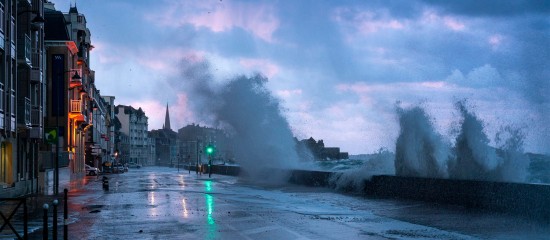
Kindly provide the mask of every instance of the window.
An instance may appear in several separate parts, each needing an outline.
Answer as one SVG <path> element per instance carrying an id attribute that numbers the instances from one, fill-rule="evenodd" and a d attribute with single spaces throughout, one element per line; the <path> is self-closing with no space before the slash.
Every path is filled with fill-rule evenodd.
<path id="1" fill-rule="evenodd" d="M 10 39 L 12 43 L 15 43 L 16 35 L 15 37 L 16 29 L 15 24 L 15 20 L 12 16 L 11 20 L 10 37 L 12 39 Z"/>
<path id="2" fill-rule="evenodd" d="M 5 32 L 4 22 L 5 24 L 4 17 L 4 7 L 2 3 L 0 3 L 0 32 L 3 33 Z"/>

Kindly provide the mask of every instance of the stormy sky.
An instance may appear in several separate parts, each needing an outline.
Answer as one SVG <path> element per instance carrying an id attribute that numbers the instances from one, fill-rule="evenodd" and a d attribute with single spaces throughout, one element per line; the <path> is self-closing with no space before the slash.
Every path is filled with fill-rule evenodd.
<path id="1" fill-rule="evenodd" d="M 81 0 L 76 3 L 79 11 L 85 14 L 92 34 L 91 66 L 96 72 L 96 82 L 103 95 L 115 95 L 116 103 L 142 107 L 149 117 L 149 129 L 162 128 L 166 103 L 170 104 L 171 124 L 174 130 L 191 123 L 210 124 L 201 114 L 197 98 L 185 88 L 185 64 L 203 63 L 209 66 L 207 75 L 222 83 L 239 75 L 260 73 L 269 79 L 267 87 L 281 102 L 282 111 L 287 118 L 294 134 L 299 138 L 324 139 L 325 146 L 336 146 L 353 154 L 373 152 L 382 147 L 394 150 L 399 127 L 395 110 L 397 100 L 403 105 L 421 105 L 425 107 L 442 135 L 450 136 L 459 116 L 454 106 L 455 102 L 466 99 L 471 109 L 484 121 L 487 134 L 492 140 L 499 128 L 510 125 L 526 131 L 525 151 L 550 153 L 550 71 L 550 1 L 496 1 L 435 1 L 427 0 L 405 1 L 244 1 L 228 0 L 196 1 L 152 0 Z M 67 13 L 71 0 L 53 0 L 57 9 Z"/>

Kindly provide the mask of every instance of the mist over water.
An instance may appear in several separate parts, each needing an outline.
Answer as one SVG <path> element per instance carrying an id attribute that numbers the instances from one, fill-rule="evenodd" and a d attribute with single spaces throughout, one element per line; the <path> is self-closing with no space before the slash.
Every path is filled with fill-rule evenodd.
<path id="1" fill-rule="evenodd" d="M 204 62 L 184 62 L 184 68 L 183 75 L 185 79 L 186 92 L 190 95 L 190 101 L 195 113 L 199 113 L 201 118 L 215 127 L 222 129 L 229 135 L 236 162 L 240 165 L 245 174 L 257 181 L 264 181 L 268 183 L 275 183 L 286 182 L 288 176 L 282 171 L 276 171 L 272 169 L 288 169 L 295 168 L 298 163 L 298 155 L 296 151 L 294 137 L 287 121 L 282 113 L 279 100 L 266 88 L 267 78 L 259 74 L 248 76 L 241 75 L 222 81 L 217 81 L 212 77 L 208 63 Z"/>

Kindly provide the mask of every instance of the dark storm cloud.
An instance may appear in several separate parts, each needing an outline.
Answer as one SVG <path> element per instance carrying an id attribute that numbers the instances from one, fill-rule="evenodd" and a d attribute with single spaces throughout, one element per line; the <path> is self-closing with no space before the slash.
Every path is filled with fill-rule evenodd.
<path id="1" fill-rule="evenodd" d="M 445 12 L 453 14 L 457 14 L 469 16 L 494 17 L 501 17 L 525 15 L 535 14 L 546 15 L 550 13 L 550 2 L 545 0 L 508 0 L 504 1 L 500 0 L 489 0 L 481 1 L 475 0 L 449 1 L 427 0 L 421 0 L 431 5 L 439 8 Z"/>

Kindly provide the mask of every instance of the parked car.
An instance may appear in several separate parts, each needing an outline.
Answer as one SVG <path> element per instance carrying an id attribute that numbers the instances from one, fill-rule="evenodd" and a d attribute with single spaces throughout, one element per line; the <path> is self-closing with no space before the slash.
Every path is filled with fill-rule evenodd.
<path id="1" fill-rule="evenodd" d="M 126 171 L 124 166 L 121 164 L 115 164 L 113 168 L 114 172 L 117 173 L 124 173 Z"/>
<path id="2" fill-rule="evenodd" d="M 137 169 L 141 168 L 141 165 L 136 163 L 129 163 L 128 166 L 130 168 L 139 168 Z"/>
<path id="3" fill-rule="evenodd" d="M 85 164 L 85 170 L 87 175 L 92 176 L 97 176 L 99 173 L 100 172 L 98 168 L 89 166 L 90 165 Z"/>

